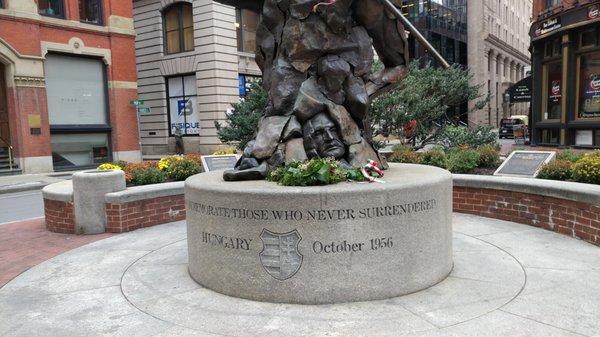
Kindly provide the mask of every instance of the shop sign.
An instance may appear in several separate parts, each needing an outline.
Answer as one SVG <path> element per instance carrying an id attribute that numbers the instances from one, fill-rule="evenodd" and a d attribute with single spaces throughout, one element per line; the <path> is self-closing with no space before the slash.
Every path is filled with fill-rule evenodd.
<path id="1" fill-rule="evenodd" d="M 586 118 L 593 118 L 600 117 L 600 74 L 591 74 L 586 81 L 587 82 L 586 89 L 584 95 L 583 109 L 579 117 Z"/>
<path id="2" fill-rule="evenodd" d="M 588 19 L 592 20 L 600 17 L 600 5 L 593 5 L 588 8 Z"/>
<path id="3" fill-rule="evenodd" d="M 544 35 L 559 29 L 562 27 L 561 23 L 561 19 L 560 17 L 557 17 L 550 19 L 543 22 L 541 24 L 535 31 L 535 35 L 539 37 L 540 36 Z"/>
<path id="4" fill-rule="evenodd" d="M 171 129 L 174 134 L 179 130 L 182 134 L 189 135 L 198 135 L 200 132 L 200 117 L 198 112 L 194 108 L 195 102 L 191 99 L 183 99 L 177 101 L 177 116 L 174 116 L 174 113 L 171 114 Z"/>
<path id="5" fill-rule="evenodd" d="M 553 82 L 552 80 L 551 91 L 552 94 L 550 98 L 553 99 L 562 97 L 561 96 L 561 81 L 559 80 L 554 80 Z"/>
<path id="6" fill-rule="evenodd" d="M 530 75 L 518 82 L 508 89 L 508 92 L 510 96 L 510 103 L 527 102 L 531 102 L 532 94 L 532 80 Z"/>

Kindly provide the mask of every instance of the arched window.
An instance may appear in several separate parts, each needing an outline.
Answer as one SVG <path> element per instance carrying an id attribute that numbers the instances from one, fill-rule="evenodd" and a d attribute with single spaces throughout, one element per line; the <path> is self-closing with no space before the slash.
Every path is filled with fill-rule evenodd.
<path id="1" fill-rule="evenodd" d="M 194 33 L 192 7 L 191 3 L 177 3 L 167 8 L 163 13 L 164 34 L 165 42 L 165 53 L 170 54 L 194 50 Z"/>

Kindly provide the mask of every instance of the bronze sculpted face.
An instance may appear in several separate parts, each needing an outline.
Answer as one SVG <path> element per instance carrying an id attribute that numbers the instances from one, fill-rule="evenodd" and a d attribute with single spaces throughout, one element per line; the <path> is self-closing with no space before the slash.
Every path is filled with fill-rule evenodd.
<path id="1" fill-rule="evenodd" d="M 313 157 L 342 159 L 346 152 L 344 144 L 341 140 L 336 126 L 325 113 L 320 113 L 305 123 L 303 128 L 305 149 L 306 149 L 308 157 L 313 158 Z"/>

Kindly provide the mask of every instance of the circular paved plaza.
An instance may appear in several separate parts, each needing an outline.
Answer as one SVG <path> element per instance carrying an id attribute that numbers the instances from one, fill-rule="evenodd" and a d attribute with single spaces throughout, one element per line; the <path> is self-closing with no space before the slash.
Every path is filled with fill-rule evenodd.
<path id="1" fill-rule="evenodd" d="M 460 214 L 454 214 L 454 268 L 449 278 L 425 291 L 389 300 L 371 302 L 315 306 L 262 303 L 228 297 L 200 287 L 188 275 L 185 223 L 179 222 L 124 234 L 90 244 L 58 256 L 27 271 L 0 289 L 0 336 L 300 336 L 600 336 L 600 248 L 577 240 L 539 229 L 513 223 Z"/>

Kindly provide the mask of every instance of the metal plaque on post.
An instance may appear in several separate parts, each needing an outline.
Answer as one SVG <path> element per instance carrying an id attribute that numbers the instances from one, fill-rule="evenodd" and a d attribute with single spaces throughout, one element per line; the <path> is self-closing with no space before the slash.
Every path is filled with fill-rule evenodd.
<path id="1" fill-rule="evenodd" d="M 530 178 L 536 177 L 543 165 L 553 160 L 556 156 L 556 152 L 536 151 L 513 151 L 511 154 L 498 169 L 493 175 L 500 176 L 527 177 Z"/>
<path id="2" fill-rule="evenodd" d="M 202 156 L 201 158 L 203 166 L 205 172 L 228 170 L 233 169 L 240 157 L 240 155 L 236 155 L 232 154 L 233 155 L 212 155 Z"/>

